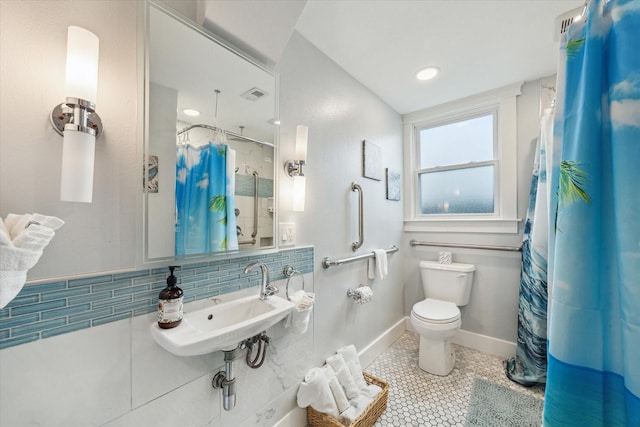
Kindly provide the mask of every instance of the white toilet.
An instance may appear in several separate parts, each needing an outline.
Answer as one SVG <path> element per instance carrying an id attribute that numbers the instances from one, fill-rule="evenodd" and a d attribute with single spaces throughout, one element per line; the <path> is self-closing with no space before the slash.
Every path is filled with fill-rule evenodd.
<path id="1" fill-rule="evenodd" d="M 458 306 L 465 306 L 469 301 L 475 266 L 470 264 L 453 263 L 449 264 L 441 264 L 436 261 L 421 261 L 419 265 L 422 284 L 426 299 L 414 305 L 411 312 L 411 322 L 420 336 L 419 353 L 419 367 L 429 373 L 442 376 L 448 375 L 454 367 L 455 355 L 450 344 L 451 339 L 461 326 L 460 313 Z"/>

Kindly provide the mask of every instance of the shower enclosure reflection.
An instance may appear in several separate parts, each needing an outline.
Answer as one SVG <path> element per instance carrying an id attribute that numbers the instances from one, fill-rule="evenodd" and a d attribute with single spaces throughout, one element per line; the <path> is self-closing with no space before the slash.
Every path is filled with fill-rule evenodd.
<path id="1" fill-rule="evenodd" d="M 271 208 L 274 196 L 277 101 L 277 84 L 275 75 L 256 63 L 225 45 L 204 29 L 153 2 L 148 2 L 148 10 L 146 124 L 145 159 L 153 164 L 155 175 L 153 190 L 145 182 L 144 261 L 152 261 L 187 256 L 198 256 L 274 248 L 275 214 Z"/>

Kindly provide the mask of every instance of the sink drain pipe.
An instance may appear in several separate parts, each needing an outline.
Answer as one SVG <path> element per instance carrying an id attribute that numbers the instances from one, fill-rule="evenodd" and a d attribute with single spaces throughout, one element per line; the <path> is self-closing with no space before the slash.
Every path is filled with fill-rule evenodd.
<path id="1" fill-rule="evenodd" d="M 256 369 L 261 367 L 266 357 L 266 349 L 270 340 L 265 331 L 238 344 L 236 348 L 227 351 L 223 351 L 224 355 L 225 368 L 214 375 L 211 386 L 215 389 L 222 389 L 224 410 L 228 411 L 234 408 L 236 403 L 236 381 L 233 366 L 233 361 L 238 358 L 240 351 L 247 348 L 246 362 L 251 368 Z M 254 347 L 257 343 L 257 355 L 252 359 L 251 355 Z"/>
<path id="2" fill-rule="evenodd" d="M 236 403 L 236 380 L 234 375 L 233 362 L 238 356 L 241 349 L 239 344 L 235 349 L 228 351 L 224 351 L 224 357 L 225 367 L 224 371 L 219 371 L 213 378 L 212 383 L 212 387 L 216 389 L 222 389 L 223 399 L 223 406 L 224 410 L 228 411 L 234 408 Z"/>

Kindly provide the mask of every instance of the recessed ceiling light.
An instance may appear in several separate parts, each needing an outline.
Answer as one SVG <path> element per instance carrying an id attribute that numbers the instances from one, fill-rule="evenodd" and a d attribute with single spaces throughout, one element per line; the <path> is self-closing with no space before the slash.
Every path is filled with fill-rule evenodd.
<path id="1" fill-rule="evenodd" d="M 428 67 L 421 70 L 416 74 L 416 78 L 423 81 L 433 79 L 439 72 L 439 68 L 435 67 Z"/>
<path id="2" fill-rule="evenodd" d="M 200 114 L 200 112 L 196 110 L 192 109 L 184 109 L 183 112 L 185 115 L 192 116 L 199 116 Z"/>

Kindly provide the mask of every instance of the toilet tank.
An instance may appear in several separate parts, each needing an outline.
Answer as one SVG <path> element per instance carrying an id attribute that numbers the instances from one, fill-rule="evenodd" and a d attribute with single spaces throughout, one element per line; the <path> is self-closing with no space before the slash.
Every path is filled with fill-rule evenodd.
<path id="1" fill-rule="evenodd" d="M 444 264 L 434 261 L 423 260 L 419 262 L 420 274 L 423 288 L 426 298 L 432 298 L 452 302 L 459 306 L 464 306 L 469 302 L 474 272 L 476 268 L 475 265 L 458 263 Z"/>

